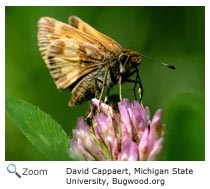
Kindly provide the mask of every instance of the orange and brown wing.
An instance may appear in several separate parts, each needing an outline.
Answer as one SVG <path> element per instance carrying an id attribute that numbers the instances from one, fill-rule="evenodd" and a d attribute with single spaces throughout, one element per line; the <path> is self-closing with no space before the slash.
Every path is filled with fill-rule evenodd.
<path id="1" fill-rule="evenodd" d="M 101 33 L 79 18 L 75 16 L 70 16 L 69 19 L 70 25 L 87 34 L 94 38 L 106 47 L 106 49 L 112 52 L 121 52 L 122 48 L 116 41 Z"/>
<path id="2" fill-rule="evenodd" d="M 44 17 L 39 20 L 38 25 L 39 29 L 38 34 L 39 45 L 41 53 L 45 62 L 50 70 L 50 72 L 55 81 L 57 88 L 64 89 L 70 86 L 78 80 L 87 74 L 97 69 L 101 66 L 101 62 L 103 61 L 104 57 L 109 57 L 109 53 L 102 44 L 95 39 L 88 35 L 71 26 L 58 21 L 52 18 Z"/>

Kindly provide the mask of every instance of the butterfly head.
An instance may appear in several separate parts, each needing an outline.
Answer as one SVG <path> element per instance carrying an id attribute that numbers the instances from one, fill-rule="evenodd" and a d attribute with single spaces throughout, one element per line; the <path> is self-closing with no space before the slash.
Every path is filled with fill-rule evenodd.
<path id="1" fill-rule="evenodd" d="M 131 72 L 134 68 L 135 70 L 140 63 L 141 63 L 142 59 L 140 54 L 134 51 L 128 49 L 124 49 L 126 50 L 123 50 L 119 57 L 120 68 L 120 72 L 122 73 L 126 73 Z"/>

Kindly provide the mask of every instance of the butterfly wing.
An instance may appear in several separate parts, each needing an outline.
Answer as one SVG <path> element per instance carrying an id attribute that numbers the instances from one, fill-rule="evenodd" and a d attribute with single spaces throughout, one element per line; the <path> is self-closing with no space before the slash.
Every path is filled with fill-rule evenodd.
<path id="1" fill-rule="evenodd" d="M 72 85 L 87 74 L 99 68 L 103 62 L 104 57 L 109 58 L 110 54 L 102 44 L 95 39 L 88 35 L 71 26 L 58 21 L 52 18 L 44 17 L 39 20 L 38 25 L 39 29 L 38 34 L 39 45 L 41 53 L 45 62 L 50 70 L 50 72 L 55 81 L 57 88 L 61 89 L 65 89 Z"/>
<path id="2" fill-rule="evenodd" d="M 101 33 L 79 18 L 75 16 L 70 16 L 69 19 L 70 25 L 87 34 L 96 39 L 97 39 L 97 41 L 104 45 L 106 48 L 108 50 L 112 52 L 119 52 L 123 49 L 122 48 L 117 42 L 105 35 Z"/>

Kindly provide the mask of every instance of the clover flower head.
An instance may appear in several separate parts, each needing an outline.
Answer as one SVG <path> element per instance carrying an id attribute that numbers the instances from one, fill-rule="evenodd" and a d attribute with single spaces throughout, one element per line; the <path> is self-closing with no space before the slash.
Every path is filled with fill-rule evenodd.
<path id="1" fill-rule="evenodd" d="M 132 102 L 127 99 L 124 99 L 119 103 L 117 108 L 102 102 L 96 99 L 92 99 L 92 106 L 91 111 L 87 119 L 78 118 L 77 127 L 73 132 L 73 138 L 71 141 L 71 145 L 70 152 L 75 160 L 123 160 L 127 161 L 148 160 L 156 160 L 162 149 L 164 138 L 164 130 L 165 126 L 161 123 L 162 113 L 161 109 L 157 110 L 152 120 L 150 120 L 150 113 L 148 107 L 144 108 L 137 100 Z"/>

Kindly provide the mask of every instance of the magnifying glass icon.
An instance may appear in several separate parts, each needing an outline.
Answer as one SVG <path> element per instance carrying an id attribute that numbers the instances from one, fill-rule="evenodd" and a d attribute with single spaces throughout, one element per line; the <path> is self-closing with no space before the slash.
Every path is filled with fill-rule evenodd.
<path id="1" fill-rule="evenodd" d="M 7 171 L 10 173 L 14 173 L 20 178 L 21 178 L 20 173 L 19 175 L 16 171 L 16 166 L 13 164 L 9 164 L 7 167 Z"/>

